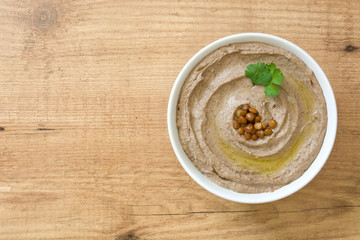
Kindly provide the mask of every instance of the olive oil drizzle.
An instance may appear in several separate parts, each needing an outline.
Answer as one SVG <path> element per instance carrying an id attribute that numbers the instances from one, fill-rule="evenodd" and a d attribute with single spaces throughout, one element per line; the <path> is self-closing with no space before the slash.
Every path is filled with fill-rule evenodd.
<path id="1" fill-rule="evenodd" d="M 295 134 L 298 135 L 294 137 L 292 142 L 289 142 L 278 154 L 264 157 L 257 157 L 244 152 L 237 149 L 220 136 L 217 126 L 214 126 L 216 130 L 218 146 L 227 159 L 229 159 L 237 165 L 254 172 L 254 174 L 265 175 L 269 175 L 277 172 L 283 169 L 292 161 L 297 158 L 298 155 L 308 136 L 312 135 L 314 132 L 315 125 L 313 113 L 314 109 L 315 97 L 313 93 L 309 91 L 306 85 L 299 81 L 289 74 L 286 74 L 288 84 L 294 85 L 302 97 L 300 101 L 303 107 L 306 109 L 304 119 L 304 123 L 305 125 L 301 131 L 296 131 Z"/>

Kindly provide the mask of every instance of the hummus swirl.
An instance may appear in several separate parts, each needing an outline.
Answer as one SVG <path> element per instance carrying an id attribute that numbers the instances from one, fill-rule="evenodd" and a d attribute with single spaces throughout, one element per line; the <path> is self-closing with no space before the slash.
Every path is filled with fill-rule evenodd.
<path id="1" fill-rule="evenodd" d="M 313 72 L 295 55 L 283 49 L 262 43 L 238 43 L 222 47 L 214 51 L 202 60 L 192 71 L 188 76 L 182 88 L 178 104 L 177 115 L 177 124 L 180 140 L 184 150 L 195 166 L 211 180 L 221 186 L 234 191 L 245 193 L 253 193 L 273 191 L 299 178 L 308 168 L 319 153 L 325 135 L 327 118 L 326 103 L 320 86 Z M 275 118 L 278 124 L 272 135 L 255 141 L 249 141 L 239 135 L 232 125 L 234 111 L 240 104 L 248 104 L 257 109 L 265 122 Z M 280 93 L 276 98 L 267 97 L 264 93 L 264 86 L 252 84 L 251 80 L 244 76 L 244 72 L 247 66 L 256 62 L 274 63 L 280 68 L 284 76 L 283 85 L 279 87 Z"/>

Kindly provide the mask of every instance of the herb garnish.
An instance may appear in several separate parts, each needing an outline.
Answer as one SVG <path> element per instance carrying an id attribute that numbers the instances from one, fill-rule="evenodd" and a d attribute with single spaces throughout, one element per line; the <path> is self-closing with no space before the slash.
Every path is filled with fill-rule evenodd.
<path id="1" fill-rule="evenodd" d="M 259 63 L 248 65 L 246 70 L 245 71 L 245 76 L 251 79 L 252 83 L 255 85 L 261 85 L 265 86 L 265 94 L 269 97 L 274 97 L 278 95 L 279 95 L 279 90 L 277 86 L 275 85 L 277 85 L 281 86 L 283 82 L 284 77 L 280 69 L 275 67 L 277 66 L 273 63 L 269 64 L 266 64 L 262 62 L 257 62 Z"/>

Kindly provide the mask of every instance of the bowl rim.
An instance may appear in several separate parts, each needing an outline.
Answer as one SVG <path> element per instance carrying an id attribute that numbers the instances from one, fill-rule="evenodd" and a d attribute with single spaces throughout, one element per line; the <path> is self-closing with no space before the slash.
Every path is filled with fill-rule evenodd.
<path id="1" fill-rule="evenodd" d="M 201 186 L 208 191 L 215 195 L 228 200 L 241 203 L 256 204 L 270 202 L 284 198 L 298 191 L 310 182 L 320 171 L 326 162 L 332 150 L 335 141 L 337 128 L 337 110 L 335 97 L 330 84 L 324 72 L 315 60 L 307 53 L 302 49 L 293 43 L 280 37 L 263 33 L 239 33 L 219 39 L 209 44 L 196 53 L 185 65 L 177 76 L 170 94 L 167 112 L 167 119 L 168 131 L 172 147 L 178 160 L 187 173 Z M 258 193 L 240 193 L 221 187 L 213 182 L 209 179 L 195 167 L 184 151 L 180 142 L 176 122 L 176 110 L 182 86 L 188 75 L 195 66 L 205 57 L 213 51 L 223 46 L 226 46 L 232 43 L 239 43 L 242 42 L 257 42 L 264 43 L 279 47 L 291 52 L 301 59 L 314 73 L 322 89 L 325 98 L 328 117 L 327 126 L 323 144 L 318 155 L 308 169 L 296 180 L 272 192 Z"/>

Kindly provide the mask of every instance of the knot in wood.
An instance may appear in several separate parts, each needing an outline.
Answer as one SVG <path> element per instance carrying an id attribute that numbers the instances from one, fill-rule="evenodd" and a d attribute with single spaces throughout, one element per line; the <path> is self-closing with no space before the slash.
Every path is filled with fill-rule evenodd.
<path id="1" fill-rule="evenodd" d="M 37 9 L 34 14 L 34 24 L 38 29 L 46 31 L 47 30 L 54 26 L 57 21 L 57 13 L 54 7 L 50 6 L 42 6 Z"/>

